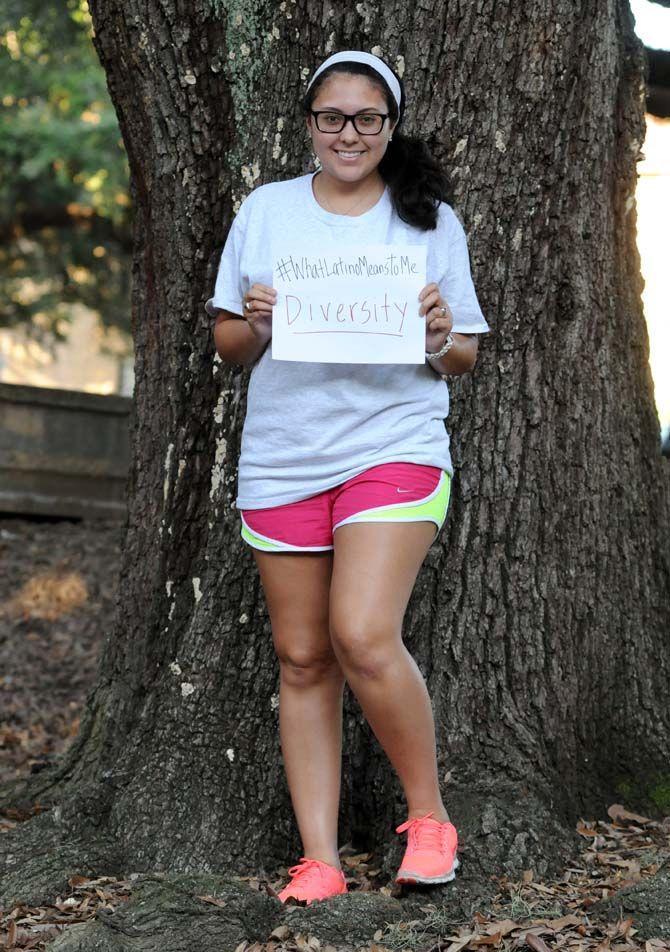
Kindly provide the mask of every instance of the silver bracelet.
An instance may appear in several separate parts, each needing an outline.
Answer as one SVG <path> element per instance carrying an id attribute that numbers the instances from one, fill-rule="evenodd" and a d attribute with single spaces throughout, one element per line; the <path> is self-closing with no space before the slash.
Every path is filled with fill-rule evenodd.
<path id="1" fill-rule="evenodd" d="M 447 336 L 445 342 L 439 351 L 433 353 L 425 352 L 426 359 L 439 358 L 445 355 L 455 344 L 455 340 L 450 332 Z"/>

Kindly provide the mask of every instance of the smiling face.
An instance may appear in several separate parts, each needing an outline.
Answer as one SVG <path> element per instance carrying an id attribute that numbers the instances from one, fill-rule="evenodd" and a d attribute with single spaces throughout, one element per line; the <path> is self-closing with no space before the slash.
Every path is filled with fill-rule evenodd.
<path id="1" fill-rule="evenodd" d="M 350 120 L 339 133 L 321 132 L 316 126 L 314 117 L 308 116 L 307 125 L 311 135 L 314 151 L 321 163 L 322 173 L 342 183 L 354 184 L 361 181 L 374 173 L 385 152 L 392 131 L 391 120 L 387 118 L 380 133 L 372 135 L 359 135 Z M 323 82 L 314 99 L 311 108 L 316 111 L 324 110 L 351 115 L 370 113 L 387 114 L 390 110 L 381 88 L 363 76 L 344 73 L 334 73 Z"/>

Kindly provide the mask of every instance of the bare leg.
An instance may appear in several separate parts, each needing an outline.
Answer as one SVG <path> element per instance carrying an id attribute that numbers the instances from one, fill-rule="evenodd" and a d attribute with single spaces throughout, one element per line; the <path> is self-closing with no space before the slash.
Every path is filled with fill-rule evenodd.
<path id="1" fill-rule="evenodd" d="M 334 560 L 330 599 L 331 636 L 334 649 L 346 678 L 378 740 L 387 754 L 403 785 L 410 818 L 433 811 L 433 818 L 441 822 L 449 819 L 440 792 L 437 771 L 434 721 L 431 703 L 422 674 L 403 643 L 401 635 L 403 616 L 421 564 L 434 538 L 435 528 L 432 523 L 358 523 L 340 526 L 334 533 Z"/>
<path id="2" fill-rule="evenodd" d="M 279 702 L 280 740 L 289 790 L 303 846 L 303 855 L 340 867 L 337 841 L 341 770 L 343 675 L 331 646 L 328 619 L 329 590 L 332 570 L 332 553 L 268 553 L 253 549 L 271 619 L 274 646 L 280 662 L 280 689 Z"/>

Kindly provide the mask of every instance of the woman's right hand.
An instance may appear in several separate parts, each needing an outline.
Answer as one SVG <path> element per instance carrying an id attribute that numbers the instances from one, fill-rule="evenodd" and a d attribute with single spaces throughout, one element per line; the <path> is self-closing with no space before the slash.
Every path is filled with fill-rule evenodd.
<path id="1" fill-rule="evenodd" d="M 260 284 L 253 284 L 243 298 L 244 317 L 252 331 L 258 338 L 267 342 L 272 336 L 272 307 L 276 304 L 277 293 L 273 288 Z"/>

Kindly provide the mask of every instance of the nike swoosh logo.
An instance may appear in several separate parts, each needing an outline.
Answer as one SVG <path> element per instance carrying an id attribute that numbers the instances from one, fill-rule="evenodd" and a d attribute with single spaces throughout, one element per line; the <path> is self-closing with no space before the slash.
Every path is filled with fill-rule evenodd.
<path id="1" fill-rule="evenodd" d="M 397 487 L 397 492 L 401 493 L 410 492 L 412 491 L 410 490 L 406 490 L 398 488 Z"/>

